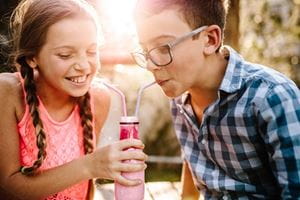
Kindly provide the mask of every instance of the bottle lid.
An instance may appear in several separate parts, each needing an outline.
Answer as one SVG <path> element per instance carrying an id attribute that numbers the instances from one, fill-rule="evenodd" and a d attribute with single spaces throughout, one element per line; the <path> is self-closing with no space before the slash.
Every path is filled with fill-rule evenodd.
<path id="1" fill-rule="evenodd" d="M 120 120 L 120 123 L 138 123 L 139 121 L 137 116 L 122 116 Z"/>

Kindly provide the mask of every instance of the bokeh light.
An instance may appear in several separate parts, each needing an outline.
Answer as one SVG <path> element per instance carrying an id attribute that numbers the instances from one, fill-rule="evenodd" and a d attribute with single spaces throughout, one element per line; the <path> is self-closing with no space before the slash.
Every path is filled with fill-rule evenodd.
<path id="1" fill-rule="evenodd" d="M 93 4 L 94 4 L 99 13 L 100 21 L 103 27 L 104 36 L 105 40 L 105 44 L 104 48 L 101 53 L 102 62 L 115 63 L 132 63 L 133 61 L 130 56 L 130 52 L 136 48 L 136 34 L 134 22 L 133 17 L 133 11 L 137 0 L 94 0 Z"/>

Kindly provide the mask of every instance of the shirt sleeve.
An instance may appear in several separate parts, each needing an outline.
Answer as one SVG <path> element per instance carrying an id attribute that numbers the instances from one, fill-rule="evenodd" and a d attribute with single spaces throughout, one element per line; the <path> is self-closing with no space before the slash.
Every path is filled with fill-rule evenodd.
<path id="1" fill-rule="evenodd" d="M 267 151 L 268 151 L 270 164 L 275 177 L 277 178 L 278 183 L 282 189 L 281 195 L 283 199 L 296 199 L 300 197 L 300 93 L 298 88 L 290 83 L 281 84 L 271 88 L 267 95 L 259 106 L 258 119 L 259 130 L 265 142 Z"/>

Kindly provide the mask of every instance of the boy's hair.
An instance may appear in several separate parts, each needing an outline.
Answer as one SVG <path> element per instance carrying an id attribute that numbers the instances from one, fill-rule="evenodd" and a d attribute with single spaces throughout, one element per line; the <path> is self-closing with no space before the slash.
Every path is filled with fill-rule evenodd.
<path id="1" fill-rule="evenodd" d="M 28 64 L 26 61 L 27 58 L 31 58 L 37 55 L 45 43 L 47 32 L 50 26 L 63 19 L 68 17 L 81 16 L 89 18 L 93 20 L 99 32 L 99 28 L 95 10 L 87 3 L 83 0 L 22 0 L 12 14 L 10 27 L 11 29 L 11 37 L 13 38 L 14 46 L 14 60 L 20 67 L 21 74 L 24 79 L 24 86 L 26 93 L 26 103 L 28 104 L 34 127 L 35 127 L 38 151 L 37 159 L 31 167 L 21 167 L 20 171 L 26 175 L 32 175 L 41 165 L 46 156 L 46 134 L 43 128 L 43 124 L 39 116 L 39 111 L 38 107 L 39 103 L 36 93 L 36 88 L 34 80 L 34 71 Z M 78 102 L 80 109 L 81 123 L 83 128 L 85 153 L 91 153 L 93 150 L 93 118 L 90 105 L 90 94 L 88 93 L 82 97 L 78 98 Z"/>
<path id="2" fill-rule="evenodd" d="M 198 28 L 198 27 L 206 25 L 218 25 L 223 32 L 225 26 L 226 18 L 228 7 L 228 0 L 138 0 L 138 2 L 135 10 L 137 13 L 147 11 L 145 12 L 149 15 L 157 14 L 163 11 L 171 8 L 178 7 L 183 17 L 192 29 Z"/>

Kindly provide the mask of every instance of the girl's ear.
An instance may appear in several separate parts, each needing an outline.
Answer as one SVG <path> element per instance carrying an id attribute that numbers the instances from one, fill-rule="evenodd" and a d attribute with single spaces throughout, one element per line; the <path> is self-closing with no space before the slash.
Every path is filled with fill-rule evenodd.
<path id="1" fill-rule="evenodd" d="M 37 62 L 35 57 L 29 57 L 31 58 L 26 58 L 26 61 L 29 66 L 33 69 L 37 67 L 37 65 L 38 67 Z"/>
<path id="2" fill-rule="evenodd" d="M 206 39 L 205 37 L 204 54 L 206 55 L 210 55 L 216 52 L 216 51 L 220 46 L 222 42 L 222 32 L 219 26 L 215 25 L 212 25 L 208 27 L 205 29 L 206 36 L 205 34 Z"/>

